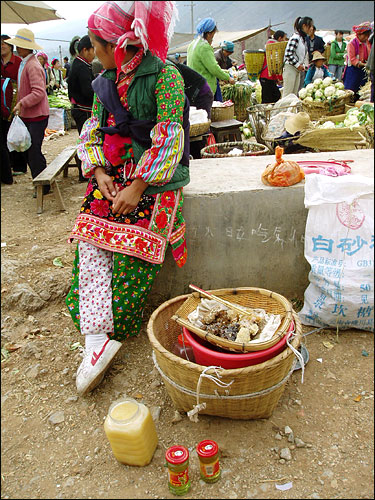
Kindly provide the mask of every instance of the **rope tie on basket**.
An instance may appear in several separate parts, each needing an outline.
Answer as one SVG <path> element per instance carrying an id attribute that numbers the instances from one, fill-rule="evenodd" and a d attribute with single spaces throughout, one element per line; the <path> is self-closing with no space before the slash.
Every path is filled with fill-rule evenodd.
<path id="1" fill-rule="evenodd" d="M 196 400 L 197 402 L 193 409 L 187 412 L 189 419 L 194 422 L 198 422 L 198 412 L 202 409 L 206 409 L 206 403 L 199 403 L 200 389 L 203 378 L 207 378 L 211 380 L 220 387 L 225 388 L 230 386 L 234 381 L 234 380 L 228 383 L 221 381 L 221 376 L 218 370 L 223 370 L 223 368 L 216 366 L 212 365 L 205 368 L 200 375 L 197 385 L 196 396 Z M 216 375 L 216 376 L 206 373 L 209 369 L 213 369 Z"/>
<path id="2" fill-rule="evenodd" d="M 293 346 L 290 342 L 290 339 L 293 339 L 296 335 L 296 333 L 295 328 L 289 338 L 287 338 L 286 342 L 288 346 L 292 351 L 300 363 L 302 371 L 301 379 L 301 383 L 303 383 L 304 375 L 305 364 L 304 361 L 302 354 L 296 349 Z"/>
<path id="3" fill-rule="evenodd" d="M 291 368 L 284 378 L 276 384 L 266 389 L 257 392 L 237 395 L 218 395 L 216 389 L 214 394 L 201 394 L 201 397 L 208 399 L 226 399 L 237 400 L 257 397 L 259 396 L 263 396 L 277 389 L 285 383 L 289 378 L 293 372 L 295 368 L 297 362 L 295 359 L 292 364 Z M 177 389 L 181 392 L 186 394 L 190 396 L 197 396 L 197 392 L 191 390 L 179 385 L 168 377 L 162 370 L 158 364 L 156 358 L 155 352 L 153 350 L 152 354 L 152 358 L 155 366 L 162 378 L 166 380 L 170 385 Z M 204 409 L 207 404 L 203 403 L 204 407 L 202 404 L 200 409 Z M 194 422 L 198 421 L 198 417 L 196 414 L 196 419 L 194 419 Z M 199 409 L 195 412 L 198 413 Z M 225 391 L 226 393 L 229 391 Z M 218 368 L 222 369 L 221 367 Z"/>

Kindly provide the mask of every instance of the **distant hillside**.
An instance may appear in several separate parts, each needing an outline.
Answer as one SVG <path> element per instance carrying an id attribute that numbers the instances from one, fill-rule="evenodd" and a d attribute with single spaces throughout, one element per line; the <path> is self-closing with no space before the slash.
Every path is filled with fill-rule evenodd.
<path id="1" fill-rule="evenodd" d="M 312 17 L 318 30 L 332 30 L 336 29 L 351 30 L 352 26 L 361 22 L 374 19 L 374 1 L 313 1 L 307 2 L 301 1 L 194 1 L 194 30 L 199 20 L 205 17 L 212 17 L 216 20 L 219 30 L 238 30 L 255 29 L 268 25 L 270 20 L 272 25 L 285 23 L 279 26 L 291 36 L 294 22 L 297 16 L 307 16 Z M 182 32 L 191 32 L 191 2 L 184 0 L 177 2 L 180 19 L 175 31 Z"/>
<path id="2" fill-rule="evenodd" d="M 271 22 L 272 26 L 278 25 L 276 29 L 282 29 L 290 36 L 293 31 L 293 25 L 296 17 L 306 15 L 312 17 L 318 30 L 332 30 L 336 29 L 351 30 L 352 26 L 366 20 L 374 20 L 373 13 L 374 1 L 312 1 L 308 2 L 294 1 L 203 1 L 195 0 L 193 12 L 194 28 L 203 17 L 213 17 L 222 31 L 255 29 L 266 26 Z M 42 27 L 35 31 L 37 41 L 44 49 L 50 58 L 59 57 L 59 46 L 61 46 L 62 56 L 68 55 L 69 41 L 76 35 L 82 36 L 87 33 L 87 18 L 75 21 L 63 21 L 52 31 Z M 185 0 L 176 1 L 179 12 L 179 20 L 176 26 L 175 32 L 191 33 L 191 3 Z M 57 41 L 42 40 L 43 38 L 53 39 Z"/>

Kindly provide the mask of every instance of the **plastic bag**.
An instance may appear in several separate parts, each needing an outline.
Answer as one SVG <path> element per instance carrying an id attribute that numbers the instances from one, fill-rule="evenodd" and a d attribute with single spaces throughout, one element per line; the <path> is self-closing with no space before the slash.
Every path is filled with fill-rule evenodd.
<path id="1" fill-rule="evenodd" d="M 7 136 L 7 146 L 9 151 L 12 152 L 12 151 L 23 152 L 30 148 L 32 142 L 30 134 L 26 126 L 22 120 L 18 115 L 15 115 L 10 126 Z"/>
<path id="2" fill-rule="evenodd" d="M 309 209 L 305 235 L 305 257 L 311 267 L 309 275 L 309 284 L 304 295 L 304 305 L 298 316 L 303 324 L 321 327 L 332 327 L 342 329 L 354 328 L 374 332 L 374 289 L 373 285 L 374 269 L 374 194 L 374 183 L 372 179 L 359 175 L 346 175 L 338 177 L 332 177 L 316 174 L 311 174 L 306 177 L 305 192 L 305 207 Z"/>
<path id="3" fill-rule="evenodd" d="M 49 116 L 47 128 L 53 130 L 64 130 L 64 109 L 60 108 L 49 108 Z"/>
<path id="4" fill-rule="evenodd" d="M 263 173 L 261 178 L 263 183 L 266 185 L 278 186 L 285 187 L 293 185 L 299 182 L 305 178 L 304 172 L 297 162 L 286 160 L 285 162 L 282 157 L 284 150 L 282 147 L 276 146 L 275 150 L 276 162 L 274 165 L 268 165 Z"/>

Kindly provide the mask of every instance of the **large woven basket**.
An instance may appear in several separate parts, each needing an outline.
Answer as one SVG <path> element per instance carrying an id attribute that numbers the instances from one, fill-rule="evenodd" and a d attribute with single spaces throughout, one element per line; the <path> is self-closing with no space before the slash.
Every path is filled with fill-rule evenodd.
<path id="1" fill-rule="evenodd" d="M 265 50 L 244 50 L 243 55 L 245 64 L 248 74 L 249 78 L 252 79 L 258 78 L 263 66 L 265 55 Z"/>
<path id="2" fill-rule="evenodd" d="M 266 45 L 266 59 L 267 63 L 268 71 L 270 75 L 278 75 L 282 73 L 283 66 L 283 62 L 285 50 L 288 42 L 286 41 L 280 41 L 282 42 L 268 43 Z"/>
<path id="3" fill-rule="evenodd" d="M 255 142 L 241 141 L 234 141 L 232 142 L 218 143 L 204 147 L 201 151 L 201 158 L 215 158 L 252 156 L 256 156 L 265 155 L 269 154 L 269 150 L 267 146 Z M 242 154 L 230 155 L 228 153 L 235 148 L 242 149 Z"/>
<path id="4" fill-rule="evenodd" d="M 218 336 L 207 332 L 189 322 L 188 315 L 196 309 L 201 300 L 199 292 L 193 292 L 175 314 L 173 318 L 182 326 L 195 333 L 203 339 L 225 350 L 239 352 L 245 352 L 258 351 L 269 348 L 276 344 L 287 332 L 292 319 L 292 305 L 286 298 L 279 294 L 265 289 L 248 287 L 244 288 L 226 289 L 215 290 L 214 295 L 229 302 L 245 307 L 256 309 L 260 308 L 271 314 L 277 314 L 281 316 L 281 323 L 278 329 L 272 338 L 267 341 L 255 343 L 241 344 Z"/>
<path id="5" fill-rule="evenodd" d="M 190 135 L 191 137 L 195 137 L 201 135 L 205 133 L 210 129 L 211 121 L 206 121 L 208 122 L 199 123 L 190 125 Z"/>
<path id="6" fill-rule="evenodd" d="M 222 107 L 212 106 L 211 111 L 211 121 L 213 122 L 226 120 L 233 119 L 235 113 L 234 108 L 234 104 L 230 105 L 232 106 L 224 106 Z"/>
<path id="7" fill-rule="evenodd" d="M 314 121 L 318 120 L 324 116 L 331 116 L 340 114 L 345 113 L 345 104 L 349 104 L 354 93 L 350 90 L 345 90 L 345 95 L 336 99 L 331 101 L 317 102 L 308 102 L 302 101 L 302 110 L 310 115 L 310 120 Z"/>
<path id="8" fill-rule="evenodd" d="M 171 350 L 182 330 L 181 326 L 171 318 L 188 297 L 188 295 L 182 295 L 165 302 L 154 311 L 150 318 L 147 328 L 148 337 L 152 346 L 154 363 L 162 377 L 167 391 L 175 406 L 180 411 L 189 412 L 195 405 L 203 403 L 206 407 L 200 407 L 199 413 L 203 414 L 238 419 L 252 419 L 267 418 L 271 416 L 285 388 L 285 384 L 293 371 L 295 356 L 292 350 L 288 347 L 275 357 L 263 363 L 242 368 L 228 370 L 219 368 L 215 373 L 214 369 L 191 362 L 174 355 Z M 301 324 L 297 314 L 293 313 L 293 317 L 296 327 L 296 332 L 291 342 L 294 349 L 298 349 L 302 336 Z M 221 383 L 231 384 L 226 387 L 220 387 L 210 378 L 205 377 L 205 373 L 215 376 L 220 375 Z"/>

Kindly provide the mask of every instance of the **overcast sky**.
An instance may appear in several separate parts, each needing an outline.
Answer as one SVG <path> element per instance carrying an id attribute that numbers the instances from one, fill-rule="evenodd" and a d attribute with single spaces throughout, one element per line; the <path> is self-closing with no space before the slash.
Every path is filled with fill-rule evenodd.
<path id="1" fill-rule="evenodd" d="M 66 21 L 62 20 L 49 21 L 45 21 L 29 25 L 21 24 L 1 24 L 1 33 L 5 33 L 11 36 L 15 35 L 18 29 L 23 28 L 27 28 L 34 32 L 35 34 L 41 31 L 52 30 L 57 26 L 61 27 L 62 23 L 80 19 L 85 19 L 87 20 L 91 13 L 95 11 L 100 5 L 104 3 L 103 1 L 53 1 L 45 0 L 47 4 L 55 9 L 60 16 L 64 17 Z"/>

